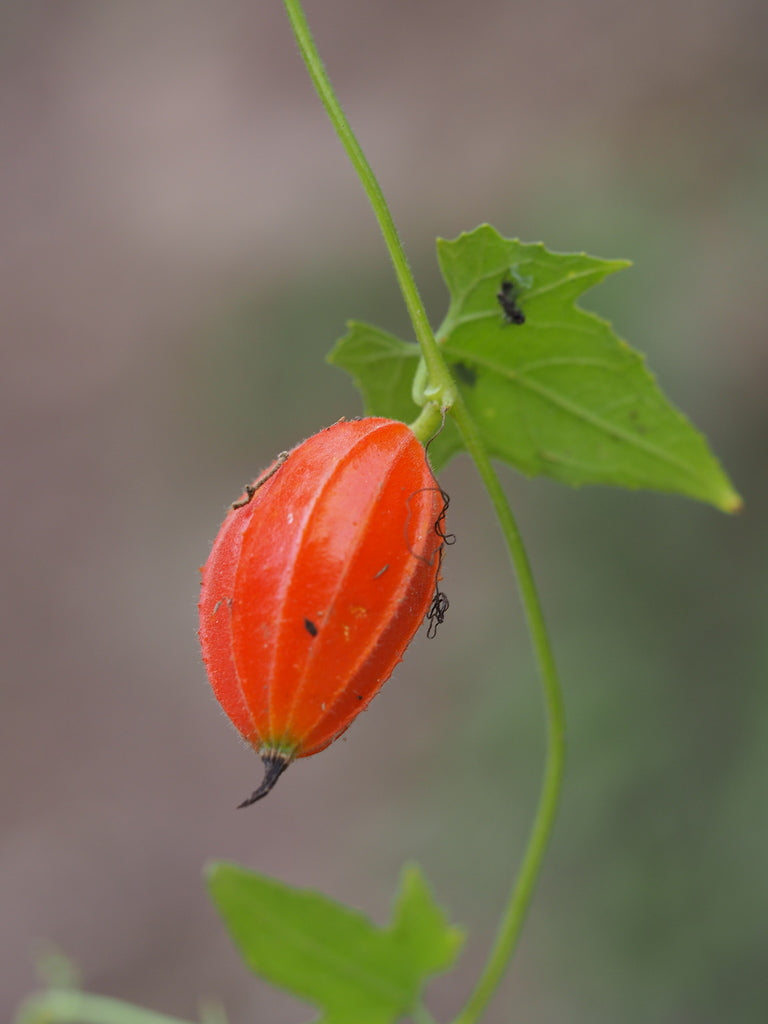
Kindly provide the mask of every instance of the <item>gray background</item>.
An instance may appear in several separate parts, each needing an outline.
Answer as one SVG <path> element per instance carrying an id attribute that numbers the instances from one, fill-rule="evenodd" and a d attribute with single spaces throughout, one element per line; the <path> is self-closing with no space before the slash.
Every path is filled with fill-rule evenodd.
<path id="1" fill-rule="evenodd" d="M 445 565 L 451 613 L 436 643 L 419 637 L 392 682 L 341 743 L 292 769 L 262 806 L 233 810 L 259 779 L 259 765 L 222 716 L 206 685 L 195 641 L 197 574 L 227 504 L 275 453 L 361 406 L 348 381 L 321 361 L 350 316 L 410 335 L 385 252 L 365 200 L 300 66 L 280 2 L 31 3 L 5 3 L 0 14 L 0 299 L 3 311 L 3 552 L 0 893 L 0 1017 L 35 985 L 34 958 L 51 943 L 79 963 L 87 988 L 192 1018 L 200 997 L 220 997 L 233 1021 L 301 1024 L 312 1011 L 247 975 L 218 922 L 200 883 L 203 862 L 224 856 L 349 902 L 384 921 L 401 862 L 419 859 L 452 916 L 471 930 L 458 973 L 434 985 L 431 1003 L 442 1020 L 457 1010 L 484 956 L 533 811 L 542 760 L 542 717 L 529 648 L 500 540 L 471 467 L 460 458 L 443 475 L 458 541 Z M 564 804 L 546 872 L 515 964 L 488 1022 L 764 1022 L 766 926 L 766 475 L 766 5 L 758 0 L 709 2 L 308 0 L 308 14 L 341 97 L 388 195 L 435 323 L 445 307 L 432 244 L 487 219 L 505 234 L 636 262 L 585 300 L 649 357 L 666 390 L 708 435 L 748 501 L 737 520 L 678 498 L 590 489 L 573 492 L 502 470 L 538 575 L 567 692 L 571 750 Z"/>

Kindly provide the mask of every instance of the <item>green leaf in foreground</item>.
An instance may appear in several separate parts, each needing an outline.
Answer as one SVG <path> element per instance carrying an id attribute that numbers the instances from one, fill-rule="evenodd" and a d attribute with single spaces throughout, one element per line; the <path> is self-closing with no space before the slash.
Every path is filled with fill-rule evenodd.
<path id="1" fill-rule="evenodd" d="M 731 512 L 739 510 L 741 500 L 701 435 L 663 395 L 641 356 L 617 337 L 609 323 L 575 305 L 579 295 L 628 263 L 624 261 L 605 261 L 583 254 L 550 253 L 544 246 L 506 239 L 486 224 L 452 241 L 438 240 L 438 259 L 451 296 L 448 313 L 437 335 L 464 402 L 489 453 L 529 475 L 544 475 L 571 485 L 604 484 L 679 493 Z M 330 354 L 330 361 L 350 372 L 364 393 L 366 412 L 411 421 L 418 411 L 410 396 L 410 383 L 419 357 L 416 346 L 356 323 Z M 463 447 L 457 431 L 451 423 L 429 449 L 437 469 Z M 526 319 L 523 324 L 509 323 L 497 298 L 504 282 Z"/>
<path id="2" fill-rule="evenodd" d="M 361 914 L 310 890 L 300 890 L 232 864 L 220 862 L 208 869 L 210 893 L 248 967 L 265 979 L 322 1009 L 322 1024 L 390 1024 L 417 1007 L 426 977 L 450 968 L 462 944 L 462 932 L 449 926 L 441 909 L 436 905 L 418 868 L 409 866 L 404 870 L 391 924 L 382 930 Z"/>

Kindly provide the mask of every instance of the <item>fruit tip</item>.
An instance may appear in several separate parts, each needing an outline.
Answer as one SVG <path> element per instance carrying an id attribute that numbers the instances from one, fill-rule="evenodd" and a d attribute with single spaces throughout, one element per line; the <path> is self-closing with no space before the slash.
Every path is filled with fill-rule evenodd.
<path id="1" fill-rule="evenodd" d="M 250 806 L 267 795 L 272 790 L 279 778 L 291 762 L 292 758 L 284 753 L 269 751 L 261 755 L 264 768 L 264 776 L 261 783 L 249 798 L 238 804 L 238 809 Z"/>

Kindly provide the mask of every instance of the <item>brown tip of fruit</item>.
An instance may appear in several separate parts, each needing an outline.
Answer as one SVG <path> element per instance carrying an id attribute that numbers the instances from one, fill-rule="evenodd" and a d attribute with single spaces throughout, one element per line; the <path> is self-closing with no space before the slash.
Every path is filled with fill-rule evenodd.
<path id="1" fill-rule="evenodd" d="M 284 753 L 270 751 L 261 755 L 264 768 L 264 777 L 259 787 L 248 798 L 238 805 L 238 809 L 249 806 L 266 796 L 272 789 L 279 778 L 291 762 L 292 758 Z"/>

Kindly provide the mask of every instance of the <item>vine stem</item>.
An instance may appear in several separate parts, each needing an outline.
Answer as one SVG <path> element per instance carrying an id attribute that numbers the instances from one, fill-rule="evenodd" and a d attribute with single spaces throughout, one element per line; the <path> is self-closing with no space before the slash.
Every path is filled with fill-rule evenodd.
<path id="1" fill-rule="evenodd" d="M 541 680 L 547 720 L 547 744 L 545 769 L 536 813 L 524 855 L 497 932 L 496 938 L 481 975 L 467 1003 L 451 1024 L 476 1024 L 501 981 L 518 940 L 553 830 L 562 787 L 565 759 L 565 711 L 562 691 L 542 609 L 527 553 L 506 496 L 463 400 L 459 397 L 451 410 L 488 493 L 499 521 L 514 569 Z"/>
<path id="2" fill-rule="evenodd" d="M 431 388 L 442 400 L 442 407 L 447 408 L 453 401 L 455 389 L 452 378 L 441 356 L 422 300 L 389 208 L 377 179 L 338 101 L 311 34 L 300 0 L 283 0 L 290 23 L 302 57 L 316 90 L 358 176 L 368 197 L 386 244 L 405 303 L 426 365 Z"/>
<path id="3" fill-rule="evenodd" d="M 516 521 L 475 425 L 456 388 L 430 326 L 429 321 L 388 206 L 376 178 L 338 102 L 311 35 L 300 0 L 283 0 L 300 52 L 322 102 L 363 185 L 382 231 L 425 363 L 428 383 L 423 393 L 427 403 L 413 427 L 422 439 L 429 436 L 444 411 L 451 412 L 468 451 L 474 460 L 497 515 L 514 568 L 541 679 L 547 718 L 547 749 L 545 770 L 538 806 L 522 863 L 516 878 L 493 945 L 478 982 L 453 1024 L 476 1024 L 499 985 L 518 940 L 553 828 L 562 785 L 565 753 L 565 719 L 562 693 L 542 610 L 527 554 Z"/>
<path id="4" fill-rule="evenodd" d="M 110 1024 L 188 1024 L 185 1021 L 110 998 L 92 995 L 75 990 L 51 990 L 30 998 L 21 1006 L 14 1024 Z"/>

